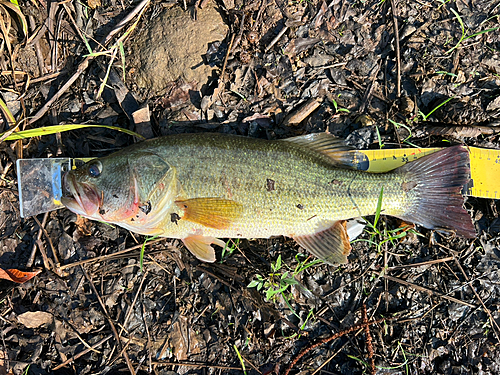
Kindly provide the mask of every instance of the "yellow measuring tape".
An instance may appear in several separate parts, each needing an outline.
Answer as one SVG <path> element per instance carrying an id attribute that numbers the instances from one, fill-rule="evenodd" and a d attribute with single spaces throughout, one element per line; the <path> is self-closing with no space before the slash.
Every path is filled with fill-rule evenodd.
<path id="1" fill-rule="evenodd" d="M 470 158 L 471 180 L 467 186 L 466 194 L 470 196 L 495 199 L 500 199 L 500 150 L 488 149 L 473 147 L 468 147 Z M 354 152 L 365 154 L 367 161 L 365 167 L 359 168 L 371 172 L 385 172 L 401 166 L 408 162 L 410 162 L 441 149 L 439 148 L 412 148 L 410 149 L 391 149 L 369 150 L 359 150 Z M 362 165 L 363 161 L 358 160 L 357 163 Z"/>

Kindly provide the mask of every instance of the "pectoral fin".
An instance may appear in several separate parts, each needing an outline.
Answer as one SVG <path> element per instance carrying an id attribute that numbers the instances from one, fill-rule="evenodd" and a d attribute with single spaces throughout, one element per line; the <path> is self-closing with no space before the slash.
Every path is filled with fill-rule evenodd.
<path id="1" fill-rule="evenodd" d="M 190 235 L 182 240 L 187 249 L 195 256 L 199 259 L 203 261 L 213 263 L 216 259 L 215 255 L 215 251 L 211 244 L 215 244 L 219 246 L 224 247 L 226 243 L 216 238 L 207 236 L 197 235 Z"/>
<path id="2" fill-rule="evenodd" d="M 297 236 L 292 237 L 297 243 L 317 257 L 329 264 L 339 264 L 347 263 L 347 257 L 350 253 L 351 247 L 349 242 L 349 238 L 347 234 L 346 225 L 346 221 L 336 221 L 330 228 L 311 235 Z"/>
<path id="3" fill-rule="evenodd" d="M 232 200 L 217 198 L 194 198 L 191 199 L 175 201 L 176 205 L 183 210 L 184 214 L 182 219 L 197 223 L 210 228 L 219 229 L 226 229 L 241 215 L 242 209 L 242 205 Z"/>

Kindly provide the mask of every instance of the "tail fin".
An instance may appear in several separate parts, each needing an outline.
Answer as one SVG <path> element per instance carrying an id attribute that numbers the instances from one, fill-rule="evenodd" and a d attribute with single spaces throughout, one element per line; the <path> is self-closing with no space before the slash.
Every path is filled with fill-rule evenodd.
<path id="1" fill-rule="evenodd" d="M 399 218 L 407 221 L 414 222 L 429 229 L 446 229 L 455 231 L 457 235 L 468 238 L 476 237 L 476 232 L 470 216 L 463 206 L 464 201 L 461 191 L 463 187 L 469 180 L 470 171 L 469 164 L 469 155 L 467 150 L 460 146 L 454 146 L 439 151 L 402 166 L 397 171 L 405 175 L 405 181 L 402 186 L 413 198 L 413 203 L 406 213 Z"/>

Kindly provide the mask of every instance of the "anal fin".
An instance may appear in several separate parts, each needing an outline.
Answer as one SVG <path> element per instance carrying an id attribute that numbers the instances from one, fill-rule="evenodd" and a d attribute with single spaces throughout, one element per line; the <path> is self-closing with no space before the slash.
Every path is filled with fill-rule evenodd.
<path id="1" fill-rule="evenodd" d="M 330 228 L 310 235 L 297 236 L 293 236 L 293 239 L 301 246 L 323 261 L 330 264 L 340 264 L 347 263 L 347 257 L 350 253 L 351 247 L 346 227 L 346 221 L 343 220 L 334 222 Z"/>
<path id="2" fill-rule="evenodd" d="M 215 255 L 215 251 L 211 244 L 215 244 L 221 247 L 225 247 L 225 243 L 223 241 L 213 237 L 208 236 L 196 235 L 190 235 L 182 240 L 187 249 L 195 256 L 202 261 L 207 262 L 213 263 L 216 259 Z"/>

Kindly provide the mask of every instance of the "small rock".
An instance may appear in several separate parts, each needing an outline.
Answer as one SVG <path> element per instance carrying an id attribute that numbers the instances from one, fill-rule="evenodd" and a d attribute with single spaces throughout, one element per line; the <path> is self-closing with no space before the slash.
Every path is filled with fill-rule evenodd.
<path id="1" fill-rule="evenodd" d="M 75 100 L 70 101 L 67 106 L 67 110 L 72 113 L 76 113 L 80 112 L 81 108 L 81 106 L 79 102 L 75 99 Z"/>
<path id="2" fill-rule="evenodd" d="M 225 37 L 228 29 L 219 13 L 212 5 L 197 12 L 197 20 L 193 20 L 189 12 L 185 12 L 179 7 L 170 8 L 153 20 L 153 23 L 138 36 L 135 43 L 136 49 L 132 52 L 131 65 L 136 67 L 136 83 L 152 94 L 157 95 L 164 94 L 167 84 L 180 78 L 187 82 L 198 82 L 198 87 L 202 87 L 208 80 L 212 72 L 212 68 L 205 64 L 203 56 L 206 55 L 210 44 L 217 41 L 222 41 Z"/>

